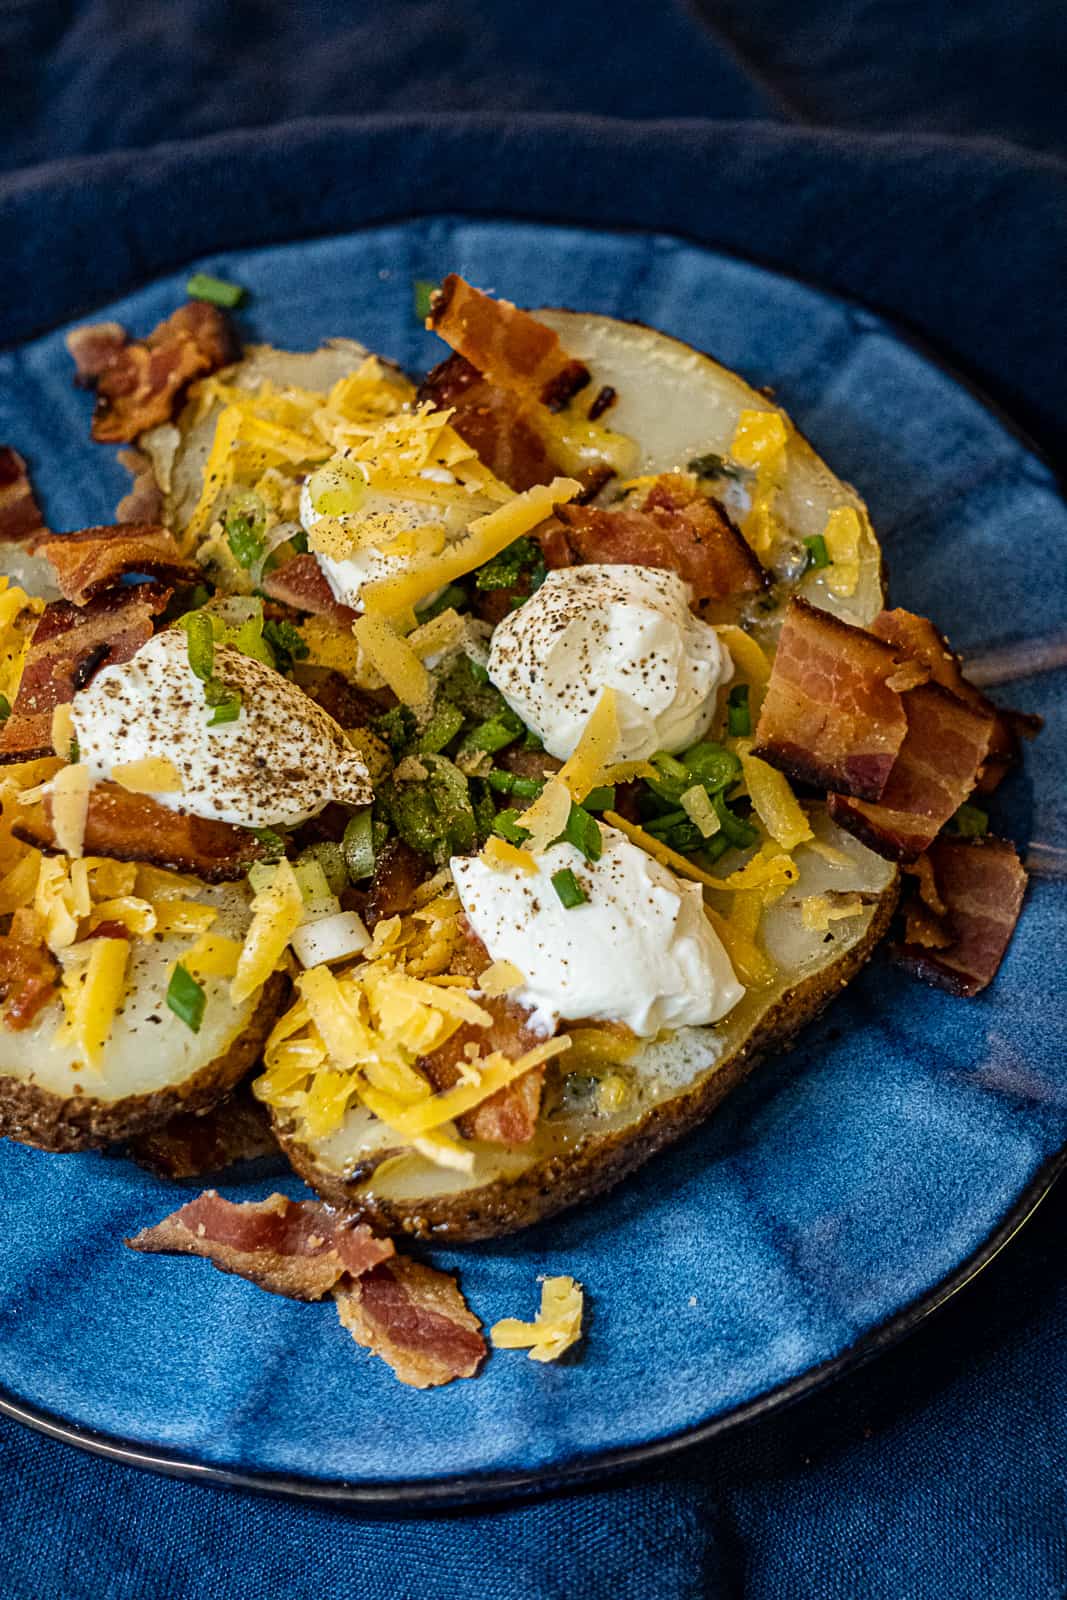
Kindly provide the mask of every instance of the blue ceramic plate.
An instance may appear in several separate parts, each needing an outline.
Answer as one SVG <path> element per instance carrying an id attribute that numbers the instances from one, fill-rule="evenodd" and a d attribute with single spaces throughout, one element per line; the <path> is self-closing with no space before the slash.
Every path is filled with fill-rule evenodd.
<path id="1" fill-rule="evenodd" d="M 321 1494 L 390 1501 L 469 1495 L 599 1470 L 728 1426 L 860 1359 L 942 1299 L 1001 1243 L 1053 1179 L 1067 1138 L 1067 1080 L 1057 1008 L 1065 887 L 1048 871 L 1065 857 L 1062 673 L 1012 684 L 1010 698 L 1049 717 L 1049 727 L 997 801 L 997 822 L 1040 863 L 1013 946 L 991 991 L 966 1003 L 909 983 L 878 958 L 793 1053 L 762 1067 L 703 1130 L 655 1160 L 609 1198 L 509 1240 L 438 1253 L 485 1322 L 533 1311 L 538 1273 L 572 1273 L 587 1286 L 589 1331 L 576 1357 L 543 1367 L 514 1352 L 493 1355 L 480 1379 L 421 1394 L 401 1387 L 381 1363 L 357 1350 L 329 1305 L 290 1304 L 190 1260 L 134 1256 L 120 1240 L 188 1198 L 189 1191 L 102 1156 L 54 1157 L 11 1145 L 0 1151 L 5 1246 L 0 1259 L 0 1381 L 13 1414 L 144 1463 Z M 195 263 L 251 289 L 246 332 L 286 347 L 312 346 L 327 335 L 349 335 L 417 370 L 438 356 L 413 316 L 412 283 L 454 269 L 521 302 L 561 304 L 641 319 L 708 350 L 776 393 L 822 453 L 866 495 L 889 561 L 895 602 L 933 615 L 966 653 L 1055 635 L 1067 586 L 1067 512 L 1046 466 L 970 393 L 872 315 L 776 275 L 669 238 L 435 218 Z M 107 522 L 126 480 L 108 451 L 88 443 L 88 401 L 72 389 L 61 329 L 0 358 L 0 436 L 29 456 L 53 527 Z M 182 298 L 184 271 L 99 311 L 145 330 Z M 229 1187 L 237 1199 L 264 1193 L 264 1184 Z"/>

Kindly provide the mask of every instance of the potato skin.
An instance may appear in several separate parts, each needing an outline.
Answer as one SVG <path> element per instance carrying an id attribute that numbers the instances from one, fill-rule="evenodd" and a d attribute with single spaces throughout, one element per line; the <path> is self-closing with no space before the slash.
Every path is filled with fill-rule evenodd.
<path id="1" fill-rule="evenodd" d="M 177 1113 L 206 1111 L 234 1087 L 256 1060 L 286 995 L 287 979 L 281 974 L 273 974 L 264 988 L 252 1018 L 223 1054 L 180 1083 L 146 1095 L 132 1096 L 109 1103 L 87 1095 L 63 1097 L 32 1083 L 0 1076 L 0 1136 L 50 1152 L 67 1153 L 102 1147 L 163 1124 Z"/>
<path id="2" fill-rule="evenodd" d="M 633 1126 L 600 1136 L 590 1135 L 567 1155 L 556 1155 L 511 1179 L 500 1179 L 471 1192 L 432 1197 L 409 1206 L 362 1193 L 343 1177 L 319 1166 L 307 1148 L 287 1135 L 275 1123 L 275 1133 L 293 1167 L 323 1198 L 379 1229 L 423 1240 L 472 1241 L 498 1237 L 521 1229 L 604 1193 L 659 1151 L 701 1123 L 761 1060 L 788 1047 L 799 1032 L 853 979 L 886 933 L 896 907 L 900 885 L 895 877 L 881 896 L 866 935 L 834 964 L 785 992 L 729 1060 L 706 1081 L 659 1103 Z"/>

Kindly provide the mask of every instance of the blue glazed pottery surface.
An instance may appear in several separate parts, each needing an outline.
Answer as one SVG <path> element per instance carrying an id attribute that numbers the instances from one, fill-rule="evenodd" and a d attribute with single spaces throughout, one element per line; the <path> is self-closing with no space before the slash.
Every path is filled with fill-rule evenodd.
<path id="1" fill-rule="evenodd" d="M 543 1367 L 514 1352 L 494 1354 L 479 1379 L 422 1394 L 400 1387 L 382 1364 L 357 1350 L 329 1305 L 299 1305 L 267 1295 L 198 1261 L 133 1255 L 120 1241 L 191 1195 L 104 1155 L 54 1157 L 9 1144 L 0 1149 L 5 1248 L 0 1263 L 0 1386 L 9 1399 L 144 1448 L 246 1473 L 358 1486 L 494 1474 L 553 1473 L 713 1422 L 833 1360 L 935 1289 L 983 1246 L 1067 1141 L 1061 989 L 1064 883 L 1046 870 L 1032 884 L 1017 935 L 993 988 L 971 1003 L 907 982 L 879 957 L 790 1054 L 760 1068 L 703 1130 L 659 1157 L 608 1198 L 505 1241 L 433 1253 L 434 1262 L 458 1271 L 471 1306 L 485 1323 L 534 1311 L 539 1273 L 571 1273 L 587 1286 L 588 1333 L 575 1357 Z M 435 218 L 305 244 L 211 257 L 195 264 L 250 288 L 245 334 L 295 349 L 347 334 L 417 370 L 440 354 L 413 316 L 412 283 L 453 269 L 523 304 L 563 304 L 642 320 L 684 338 L 774 390 L 819 451 L 866 496 L 886 553 L 893 601 L 933 615 L 963 652 L 1056 634 L 1067 589 L 1067 512 L 1048 470 L 970 394 L 871 315 L 760 269 L 668 238 Z M 51 526 L 64 529 L 108 521 L 127 480 L 109 452 L 88 442 L 88 401 L 73 390 L 61 330 L 0 357 L 0 437 L 30 458 Z M 995 824 L 1048 867 L 1065 861 L 1063 671 L 1011 684 L 1010 701 L 1046 716 L 1047 729 L 994 803 Z M 182 298 L 184 271 L 98 311 L 144 331 Z M 254 1198 L 272 1183 L 223 1186 L 233 1198 Z"/>

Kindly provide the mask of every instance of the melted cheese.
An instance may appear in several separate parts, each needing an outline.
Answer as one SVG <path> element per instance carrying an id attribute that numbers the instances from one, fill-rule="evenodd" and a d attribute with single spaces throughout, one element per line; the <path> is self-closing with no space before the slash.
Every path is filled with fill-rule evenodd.
<path id="1" fill-rule="evenodd" d="M 860 578 L 860 548 L 865 529 L 865 520 L 857 510 L 849 505 L 832 509 L 828 516 L 823 535 L 831 564 L 823 573 L 824 580 L 831 593 L 842 598 L 851 597 L 855 592 Z"/>
<path id="2" fill-rule="evenodd" d="M 767 554 L 781 530 L 775 509 L 778 493 L 784 481 L 787 463 L 788 423 L 782 414 L 773 410 L 746 409 L 741 412 L 729 451 L 731 458 L 754 473 L 750 507 L 741 524 L 745 538 L 759 556 Z"/>
<path id="3" fill-rule="evenodd" d="M 751 754 L 751 745 L 746 741 L 738 741 L 737 752 L 741 761 L 744 780 L 755 811 L 770 837 L 787 851 L 813 839 L 813 831 L 784 774 Z"/>

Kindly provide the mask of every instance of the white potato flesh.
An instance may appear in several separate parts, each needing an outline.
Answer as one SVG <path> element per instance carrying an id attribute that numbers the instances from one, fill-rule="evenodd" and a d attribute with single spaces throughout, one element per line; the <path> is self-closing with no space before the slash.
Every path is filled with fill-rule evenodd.
<path id="1" fill-rule="evenodd" d="M 17 1033 L 0 1027 L 0 1077 L 32 1084 L 65 1098 L 76 1092 L 107 1104 L 182 1084 L 226 1052 L 252 1019 L 258 1002 L 258 994 L 237 1008 L 229 1001 L 229 979 L 205 976 L 206 1005 L 200 1031 L 196 1034 L 167 1006 L 165 997 L 173 964 L 188 952 L 195 939 L 177 935 L 132 942 L 126 995 L 98 1066 L 89 1066 L 74 1043 L 57 1038 L 65 1019 L 58 999 L 44 1008 L 31 1028 Z M 241 940 L 250 920 L 250 892 L 244 883 L 200 887 L 188 897 L 216 907 L 219 914 L 210 932 Z"/>

